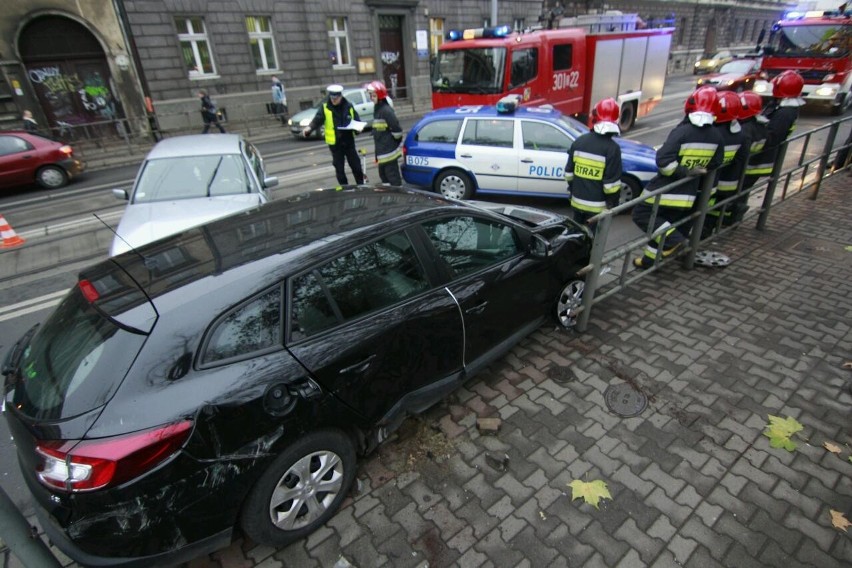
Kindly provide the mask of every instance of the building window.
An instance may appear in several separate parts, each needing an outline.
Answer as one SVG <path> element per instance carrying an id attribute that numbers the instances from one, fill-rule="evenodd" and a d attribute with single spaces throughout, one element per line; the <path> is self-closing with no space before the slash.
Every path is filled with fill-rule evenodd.
<path id="1" fill-rule="evenodd" d="M 444 40 L 444 18 L 430 18 L 430 52 L 433 56 L 437 56 L 438 49 Z"/>
<path id="2" fill-rule="evenodd" d="M 246 16 L 246 25 L 250 46 L 256 70 L 259 71 L 269 71 L 278 69 L 277 57 L 272 34 L 270 18 L 263 16 Z"/>
<path id="3" fill-rule="evenodd" d="M 678 32 L 678 45 L 682 45 L 684 44 L 686 28 L 687 26 L 687 21 L 686 17 L 681 17 L 680 22 L 680 26 Z"/>
<path id="4" fill-rule="evenodd" d="M 215 75 L 216 71 L 209 45 L 204 19 L 200 17 L 175 18 L 178 33 L 178 37 L 185 65 L 190 78 Z"/>
<path id="5" fill-rule="evenodd" d="M 333 68 L 347 67 L 351 66 L 348 35 L 347 18 L 343 17 L 327 18 L 327 25 L 329 44 L 329 54 Z"/>
<path id="6" fill-rule="evenodd" d="M 523 18 L 515 18 L 513 21 L 513 31 L 518 32 L 523 32 L 523 31 L 525 27 L 525 19 Z"/>

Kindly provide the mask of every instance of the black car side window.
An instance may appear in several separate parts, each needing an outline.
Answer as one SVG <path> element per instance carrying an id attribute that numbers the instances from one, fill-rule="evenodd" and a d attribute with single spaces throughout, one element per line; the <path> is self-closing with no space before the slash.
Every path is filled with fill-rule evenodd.
<path id="1" fill-rule="evenodd" d="M 424 223 L 423 227 L 441 257 L 449 266 L 454 276 L 460 276 L 500 262 L 519 253 L 521 249 L 516 233 L 512 227 L 495 221 L 468 216 L 463 216 Z"/>
<path id="2" fill-rule="evenodd" d="M 422 265 L 416 255 L 412 244 L 404 232 L 399 232 L 355 250 L 330 262 L 311 273 L 294 279 L 291 330 L 291 337 L 297 340 L 332 326 L 339 321 L 337 314 L 345 320 L 351 319 L 385 307 L 410 297 L 428 288 L 429 284 Z M 326 290 L 334 303 L 329 303 Z"/>
<path id="3" fill-rule="evenodd" d="M 281 295 L 280 286 L 275 288 L 241 305 L 216 322 L 207 342 L 201 360 L 202 365 L 238 357 L 242 357 L 282 345 L 281 334 Z"/>

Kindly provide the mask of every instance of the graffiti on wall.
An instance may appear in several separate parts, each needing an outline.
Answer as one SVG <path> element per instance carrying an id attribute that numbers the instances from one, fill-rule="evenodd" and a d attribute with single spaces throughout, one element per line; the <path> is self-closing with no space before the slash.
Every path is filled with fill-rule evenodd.
<path id="1" fill-rule="evenodd" d="M 74 123 L 81 123 L 102 120 L 112 120 L 116 118 L 116 100 L 109 86 L 100 72 L 94 69 L 89 69 L 83 72 L 68 72 L 58 65 L 47 65 L 28 69 L 28 76 L 33 85 L 50 108 L 56 119 Z"/>

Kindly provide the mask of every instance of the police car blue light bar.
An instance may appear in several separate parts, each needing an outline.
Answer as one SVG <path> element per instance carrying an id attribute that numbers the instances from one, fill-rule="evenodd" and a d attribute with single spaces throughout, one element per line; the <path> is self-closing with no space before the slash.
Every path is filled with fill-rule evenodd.
<path id="1" fill-rule="evenodd" d="M 513 113 L 517 108 L 520 104 L 521 99 L 520 95 L 515 94 L 511 94 L 502 98 L 498 101 L 496 105 L 496 109 L 498 113 Z"/>

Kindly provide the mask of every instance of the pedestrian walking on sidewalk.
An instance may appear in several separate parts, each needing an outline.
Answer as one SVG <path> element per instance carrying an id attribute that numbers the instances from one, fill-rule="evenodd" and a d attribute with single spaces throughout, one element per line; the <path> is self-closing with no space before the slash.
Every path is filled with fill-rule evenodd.
<path id="1" fill-rule="evenodd" d="M 282 126 L 286 126 L 289 113 L 287 103 L 286 93 L 283 85 L 277 77 L 273 76 L 271 79 L 272 109 L 277 119 L 281 122 Z"/>
<path id="2" fill-rule="evenodd" d="M 347 162 L 355 178 L 355 183 L 359 185 L 364 184 L 364 175 L 354 138 L 355 132 L 350 124 L 354 121 L 361 124 L 359 115 L 349 101 L 342 96 L 343 86 L 336 84 L 327 86 L 327 99 L 320 107 L 310 124 L 303 129 L 303 136 L 308 137 L 312 131 L 323 125 L 325 140 L 331 152 L 337 180 L 340 185 L 347 185 L 348 181 L 345 170 L 345 162 Z"/>
<path id="3" fill-rule="evenodd" d="M 724 154 L 724 144 L 720 133 L 712 127 L 714 120 L 713 110 L 716 103 L 716 90 L 712 87 L 701 87 L 688 97 L 685 104 L 685 116 L 681 123 L 671 132 L 656 154 L 656 161 L 659 171 L 643 191 L 643 195 L 685 178 L 690 180 L 660 196 L 659 208 L 654 220 L 653 232 L 664 231 L 648 242 L 642 256 L 634 259 L 634 266 L 640 269 L 650 268 L 657 258 L 658 250 L 662 245 L 661 257 L 668 257 L 675 253 L 688 237 L 691 227 L 689 222 L 676 227 L 674 225 L 689 216 L 701 188 L 701 177 L 722 165 Z M 650 227 L 655 197 L 649 197 L 634 208 L 632 217 L 635 224 L 646 233 Z"/>
<path id="4" fill-rule="evenodd" d="M 621 133 L 618 126 L 620 110 L 617 102 L 612 98 L 607 98 L 598 102 L 592 109 L 592 130 L 578 137 L 568 150 L 568 158 L 565 168 L 565 178 L 571 198 L 571 206 L 574 220 L 581 224 L 588 224 L 589 219 L 607 209 L 617 206 L 621 188 L 622 160 L 620 147 L 612 138 Z"/>
<path id="5" fill-rule="evenodd" d="M 398 161 L 402 154 L 401 145 L 403 135 L 401 126 L 392 106 L 388 103 L 388 93 L 384 84 L 377 80 L 364 85 L 374 104 L 374 120 L 367 128 L 372 130 L 376 153 L 375 160 L 378 167 L 378 172 L 382 183 L 394 186 L 402 186 L 402 181 Z"/>
<path id="6" fill-rule="evenodd" d="M 31 110 L 24 110 L 22 114 L 23 124 L 23 129 L 28 132 L 34 133 L 38 133 L 40 129 L 38 124 L 33 117 Z"/>
<path id="7" fill-rule="evenodd" d="M 201 112 L 204 126 L 201 134 L 205 134 L 209 131 L 211 124 L 216 126 L 221 133 L 225 133 L 225 130 L 218 120 L 217 109 L 205 90 L 199 90 L 197 95 L 201 102 Z"/>

